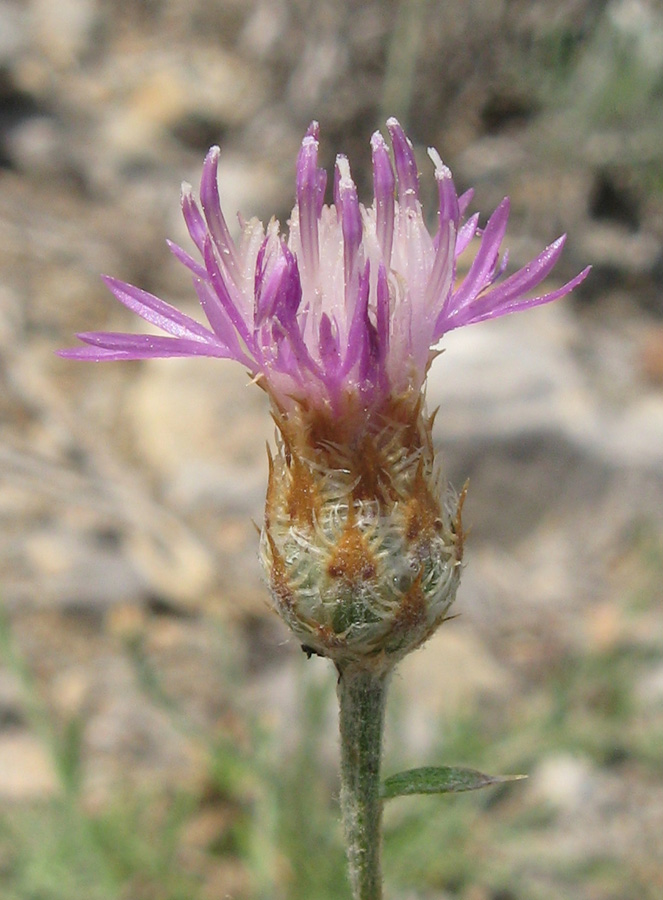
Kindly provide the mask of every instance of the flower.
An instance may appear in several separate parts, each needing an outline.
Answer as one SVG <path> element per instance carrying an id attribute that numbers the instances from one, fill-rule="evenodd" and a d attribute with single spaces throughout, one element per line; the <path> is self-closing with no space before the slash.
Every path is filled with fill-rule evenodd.
<path id="1" fill-rule="evenodd" d="M 192 272 L 195 289 L 209 325 L 205 326 L 144 290 L 107 276 L 106 283 L 117 299 L 168 336 L 91 331 L 77 335 L 88 347 L 60 351 L 62 356 L 87 360 L 136 359 L 152 357 L 203 356 L 233 359 L 243 364 L 268 393 L 277 410 L 290 411 L 294 405 L 329 419 L 347 421 L 351 415 L 362 428 L 365 416 L 377 414 L 392 398 L 409 396 L 416 405 L 431 358 L 431 349 L 452 329 L 552 301 L 568 293 L 586 277 L 588 268 L 558 289 L 533 297 L 526 296 L 546 278 L 559 258 L 566 237 L 560 237 L 521 270 L 503 279 L 508 254 L 499 259 L 509 213 L 509 199 L 503 200 L 481 230 L 476 215 L 461 221 L 473 194 L 470 190 L 458 198 L 450 172 L 434 149 L 429 150 L 438 187 L 439 205 L 435 235 L 428 233 L 420 201 L 417 169 L 412 145 L 394 117 L 387 124 L 393 146 L 395 173 L 384 138 L 377 131 L 371 139 L 375 199 L 370 207 L 360 205 L 346 156 L 337 156 L 332 205 L 324 205 L 326 173 L 317 166 L 319 125 L 312 123 L 303 139 L 297 162 L 296 199 L 286 240 L 274 219 L 265 228 L 256 218 L 243 223 L 239 243 L 232 240 L 220 203 L 217 180 L 219 148 L 211 148 L 204 163 L 198 206 L 188 185 L 183 185 L 182 206 L 187 229 L 202 258 L 202 264 L 172 242 L 171 251 Z M 481 244 L 464 280 L 456 285 L 456 261 L 478 233 Z"/>
<path id="2" fill-rule="evenodd" d="M 89 332 L 77 335 L 88 346 L 60 352 L 67 358 L 98 360 L 180 356 L 208 356 L 238 360 L 268 393 L 279 432 L 275 456 L 271 456 L 261 553 L 275 607 L 308 652 L 331 657 L 341 673 L 348 665 L 384 673 L 431 634 L 445 618 L 459 584 L 463 552 L 462 501 L 444 483 L 432 439 L 432 420 L 426 414 L 422 388 L 438 342 L 450 330 L 551 301 L 567 294 L 587 276 L 588 268 L 558 289 L 532 297 L 527 296 L 547 277 L 561 254 L 565 237 L 558 238 L 524 268 L 505 278 L 507 254 L 499 255 L 510 208 L 506 198 L 480 230 L 477 214 L 463 220 L 473 192 L 457 195 L 450 172 L 434 149 L 429 150 L 438 187 L 439 204 L 435 234 L 430 234 L 423 218 L 414 149 L 396 119 L 388 120 L 395 164 L 379 131 L 372 136 L 374 200 L 370 208 L 360 205 L 347 158 L 337 156 L 332 205 L 325 205 L 326 174 L 318 165 L 318 124 L 312 122 L 302 142 L 297 162 L 296 200 L 285 239 L 277 222 L 242 221 L 240 242 L 233 241 L 220 206 L 217 178 L 219 148 L 210 149 L 203 167 L 199 206 L 186 184 L 181 195 L 184 220 L 203 263 L 172 242 L 171 251 L 189 270 L 208 323 L 207 327 L 144 290 L 112 278 L 104 279 L 116 298 L 166 335 Z M 477 234 L 481 244 L 463 281 L 456 283 L 456 261 Z"/>

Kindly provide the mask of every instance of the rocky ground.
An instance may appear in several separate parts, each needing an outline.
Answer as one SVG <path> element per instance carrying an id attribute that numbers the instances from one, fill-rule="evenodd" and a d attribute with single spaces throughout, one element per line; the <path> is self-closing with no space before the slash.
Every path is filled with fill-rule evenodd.
<path id="1" fill-rule="evenodd" d="M 525 766 L 531 780 L 488 815 L 505 829 L 475 831 L 472 846 L 493 865 L 421 871 L 422 897 L 473 900 L 660 897 L 663 820 L 663 619 L 659 578 L 663 569 L 663 196 L 660 153 L 663 20 L 657 5 L 639 1 L 535 3 L 216 1 L 0 0 L 0 596 L 4 605 L 0 675 L 0 809 L 8 819 L 62 794 L 54 754 L 71 724 L 78 729 L 82 806 L 93 815 L 121 788 L 205 791 L 209 773 L 198 733 L 222 733 L 246 747 L 248 720 L 269 721 L 275 745 L 292 754 L 292 722 L 297 718 L 301 652 L 268 609 L 256 552 L 266 474 L 265 445 L 273 431 L 263 397 L 232 364 L 186 360 L 83 366 L 54 357 L 76 330 L 135 328 L 135 322 L 103 289 L 97 274 L 110 272 L 193 310 L 189 283 L 165 247 L 165 237 L 187 243 L 177 201 L 181 179 L 195 183 L 208 144 L 221 144 L 220 186 L 225 210 L 288 218 L 295 152 L 310 118 L 321 120 L 326 164 L 338 149 L 349 153 L 360 188 L 368 187 L 368 137 L 389 113 L 400 115 L 416 142 L 426 182 L 426 145 L 436 145 L 463 187 L 476 185 L 475 208 L 488 211 L 508 192 L 514 208 L 508 239 L 514 266 L 565 230 L 569 236 L 560 279 L 592 262 L 595 271 L 573 300 L 450 335 L 431 373 L 427 402 L 439 409 L 435 431 L 450 479 L 458 487 L 470 478 L 468 562 L 454 620 L 400 668 L 388 757 L 412 765 L 432 759 L 439 745 L 481 757 L 477 741 L 456 746 L 449 734 L 464 721 L 493 743 L 495 766 Z M 229 852 L 210 865 L 211 832 L 224 828 L 225 805 L 193 813 L 182 845 L 217 896 L 252 896 L 251 882 Z M 14 897 L 43 896 L 16 887 L 17 844 L 0 830 L 0 868 Z M 334 723 L 324 732 L 323 764 L 333 773 Z M 186 712 L 187 728 L 179 728 L 173 706 Z M 313 661 L 308 669 L 325 680 L 324 663 Z M 132 887 L 122 897 L 158 896 Z"/>

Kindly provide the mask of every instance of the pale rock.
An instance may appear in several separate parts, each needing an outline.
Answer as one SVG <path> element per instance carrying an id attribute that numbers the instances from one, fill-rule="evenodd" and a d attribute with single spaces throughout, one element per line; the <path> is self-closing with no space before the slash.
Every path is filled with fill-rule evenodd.
<path id="1" fill-rule="evenodd" d="M 83 609 L 96 613 L 144 593 L 146 582 L 120 548 L 108 547 L 92 539 L 64 531 L 41 529 L 32 532 L 25 537 L 24 550 L 27 561 L 37 575 L 30 587 L 30 604 L 57 606 L 62 609 Z"/>
<path id="2" fill-rule="evenodd" d="M 135 82 L 127 96 L 115 96 L 114 101 L 105 106 L 101 129 L 101 136 L 108 153 L 109 149 L 121 161 L 126 158 L 150 156 L 164 140 L 164 130 L 183 116 L 187 108 L 187 99 L 184 88 L 168 67 L 147 73 Z"/>
<path id="3" fill-rule="evenodd" d="M 440 344 L 445 351 L 432 367 L 428 379 L 427 399 L 430 408 L 441 407 L 435 425 L 443 441 L 465 445 L 537 435 L 549 441 L 565 442 L 590 461 L 619 470 L 632 466 L 655 471 L 663 465 L 663 396 L 656 391 L 610 404 L 597 395 L 572 350 L 578 328 L 561 302 L 450 332 Z"/>
<path id="4" fill-rule="evenodd" d="M 254 6 L 242 30 L 241 39 L 241 45 L 257 56 L 263 57 L 275 46 L 282 35 L 287 21 L 287 6 L 284 0 L 260 0 Z"/>
<path id="5" fill-rule="evenodd" d="M 215 46 L 213 51 L 201 46 L 193 53 L 174 44 L 146 56 L 143 52 L 126 52 L 122 59 L 122 66 L 103 110 L 101 133 L 105 143 L 119 158 L 154 156 L 165 143 L 171 131 L 190 116 L 195 115 L 227 127 L 237 128 L 249 119 L 264 99 L 265 90 L 260 72 L 245 63 L 238 57 Z"/>
<path id="6" fill-rule="evenodd" d="M 405 706 L 399 710 L 399 700 L 394 701 L 395 714 L 390 728 L 399 734 L 386 740 L 404 748 L 404 752 L 414 756 L 424 754 L 440 736 L 447 720 L 456 718 L 474 709 L 480 698 L 500 697 L 511 691 L 511 675 L 495 658 L 477 633 L 458 622 L 450 621 L 442 626 L 423 647 L 406 657 L 399 666 L 394 677 L 393 690 L 395 696 L 408 698 Z"/>
<path id="7" fill-rule="evenodd" d="M 175 725 L 177 714 L 167 712 L 154 706 L 143 691 L 137 688 L 134 675 L 125 661 L 106 658 L 100 662 L 97 673 L 97 701 L 85 724 L 84 745 L 90 761 L 86 777 L 86 788 L 102 790 L 121 777 L 139 781 L 167 774 L 184 779 L 192 777 L 195 753 L 192 740 L 178 731 Z"/>
<path id="8" fill-rule="evenodd" d="M 283 174 L 276 171 L 273 166 L 252 158 L 248 154 L 229 151 L 223 153 L 219 161 L 218 175 L 219 189 L 223 207 L 227 214 L 228 223 L 234 237 L 238 237 L 237 215 L 241 214 L 247 220 L 255 216 L 265 223 L 274 215 L 274 209 L 281 203 L 284 192 Z M 294 201 L 294 170 L 291 180 L 287 187 L 287 200 L 288 213 Z M 286 223 L 281 221 L 281 226 L 285 229 Z"/>
<path id="9" fill-rule="evenodd" d="M 505 135 L 485 137 L 472 143 L 454 162 L 455 167 L 461 167 L 465 170 L 472 173 L 473 179 L 478 180 L 491 178 L 519 168 L 526 160 L 525 151 L 521 142 Z"/>
<path id="10" fill-rule="evenodd" d="M 81 717 L 85 710 L 85 706 L 88 699 L 90 683 L 90 676 L 84 665 L 69 665 L 56 673 L 50 685 L 50 691 L 55 710 L 60 720 L 71 722 Z"/>
<path id="11" fill-rule="evenodd" d="M 610 222 L 592 222 L 579 234 L 575 249 L 575 257 L 591 259 L 594 266 L 605 266 L 617 271 L 633 275 L 645 274 L 652 270 L 660 256 L 661 250 L 660 240 L 653 234 L 642 232 L 634 233 L 624 226 Z"/>
<path id="12" fill-rule="evenodd" d="M 285 757 L 296 753 L 307 740 L 312 740 L 311 725 L 302 714 L 302 709 L 311 704 L 322 703 L 322 708 L 317 710 L 322 725 L 315 736 L 316 750 L 327 772 L 336 772 L 338 767 L 338 709 L 335 693 L 332 687 L 334 670 L 329 660 L 314 655 L 309 659 L 305 658 L 294 639 L 284 626 L 278 625 L 283 636 L 282 647 L 289 646 L 292 651 L 277 665 L 264 666 L 260 672 L 241 686 L 239 696 L 244 707 L 251 710 L 261 725 L 270 735 L 279 753 Z"/>
<path id="13" fill-rule="evenodd" d="M 90 41 L 94 24 L 97 20 L 98 12 L 96 0 L 58 0 L 57 4 L 50 0 L 30 0 L 30 15 L 33 44 L 44 56 L 58 68 L 66 68 L 73 66 Z"/>
<path id="14" fill-rule="evenodd" d="M 58 786 L 53 763 L 41 742 L 27 732 L 11 729 L 0 734 L 0 802 L 25 802 L 49 799 L 57 792 Z"/>
<path id="15" fill-rule="evenodd" d="M 459 329 L 444 335 L 440 345 L 444 351 L 431 368 L 428 378 L 427 398 L 430 408 L 440 407 L 436 425 L 444 440 L 470 441 L 479 437 L 483 440 L 540 431 L 550 432 L 556 430 L 583 435 L 596 415 L 590 395 L 584 384 L 581 372 L 570 351 L 570 342 L 574 335 L 574 326 L 562 303 L 528 311 L 518 316 L 510 316 Z"/>
<path id="16" fill-rule="evenodd" d="M 61 176 L 63 171 L 64 148 L 55 120 L 48 116 L 41 115 L 28 117 L 13 127 L 6 137 L 8 152 L 18 168 L 27 173 L 51 176 Z"/>
<path id="17" fill-rule="evenodd" d="M 0 66 L 8 66 L 25 48 L 27 41 L 26 15 L 24 10 L 17 4 L 8 0 L 1 0 L 0 5 Z"/>
<path id="18" fill-rule="evenodd" d="M 635 694 L 639 701 L 645 708 L 659 711 L 663 710 L 663 663 L 653 667 L 645 674 L 641 677 L 636 685 Z"/>
<path id="19" fill-rule="evenodd" d="M 199 611 L 204 605 L 206 598 L 217 580 L 217 574 L 214 558 L 200 540 L 177 519 L 164 516 L 159 523 L 158 530 L 134 529 L 127 538 L 128 555 L 152 593 L 190 612 Z M 131 597 L 126 593 L 121 599 L 125 600 Z"/>
<path id="20" fill-rule="evenodd" d="M 253 512 L 263 491 L 266 471 L 266 442 L 272 439 L 274 430 L 264 393 L 249 383 L 249 378 L 241 367 L 223 361 L 198 359 L 152 360 L 144 366 L 127 395 L 124 411 L 135 439 L 136 450 L 177 501 L 189 506 L 198 497 L 208 494 L 218 499 L 221 505 L 227 500 L 233 508 L 241 506 Z"/>
<path id="21" fill-rule="evenodd" d="M 21 721 L 23 717 L 23 697 L 24 691 L 17 673 L 2 668 L 0 671 L 0 727 L 5 727 L 9 724 L 14 724 Z"/>
<path id="22" fill-rule="evenodd" d="M 542 802 L 563 813 L 573 813 L 591 801 L 597 787 L 594 770 L 588 759 L 563 752 L 543 759 L 528 780 L 526 789 L 534 801 Z"/>
<path id="23" fill-rule="evenodd" d="M 181 53 L 176 64 L 177 74 L 189 92 L 189 110 L 218 120 L 225 125 L 236 128 L 247 122 L 267 98 L 267 86 L 262 70 L 256 65 L 247 63 L 237 54 L 225 51 L 220 46 L 199 46 L 195 54 Z"/>
<path id="24" fill-rule="evenodd" d="M 45 577 L 59 576 L 72 567 L 77 546 L 73 541 L 66 536 L 58 532 L 50 530 L 34 531 L 26 537 L 24 544 L 24 551 L 31 565 Z"/>
<path id="25" fill-rule="evenodd" d="M 616 460 L 625 466 L 634 465 L 643 465 L 658 469 L 663 465 L 663 394 L 651 391 L 639 397 L 621 414 L 617 414 L 610 418 L 607 442 Z"/>

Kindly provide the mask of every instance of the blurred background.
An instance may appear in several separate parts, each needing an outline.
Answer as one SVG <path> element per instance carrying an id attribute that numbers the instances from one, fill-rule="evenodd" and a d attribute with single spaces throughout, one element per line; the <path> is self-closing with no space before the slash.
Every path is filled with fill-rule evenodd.
<path id="1" fill-rule="evenodd" d="M 572 297 L 548 307 L 452 333 L 431 372 L 428 405 L 439 408 L 435 434 L 450 480 L 459 489 L 469 477 L 467 565 L 453 620 L 399 668 L 392 690 L 384 771 L 441 763 L 528 774 L 528 781 L 460 797 L 394 799 L 386 809 L 386 896 L 414 900 L 654 900 L 663 896 L 663 297 L 663 10 L 656 0 L 121 0 L 0 0 L 0 601 L 0 896 L 9 900 L 321 900 L 348 896 L 338 818 L 333 670 L 322 660 L 307 660 L 268 608 L 256 552 L 272 426 L 262 397 L 237 365 L 202 359 L 78 365 L 53 355 L 82 329 L 133 330 L 140 326 L 102 287 L 100 272 L 133 282 L 196 314 L 188 277 L 165 248 L 166 236 L 188 246 L 179 208 L 179 182 L 197 182 L 208 145 L 221 145 L 220 188 L 225 213 L 287 218 L 293 201 L 294 163 L 300 138 L 312 117 L 321 121 L 323 163 L 347 152 L 362 196 L 369 198 L 369 134 L 393 114 L 407 127 L 419 154 L 424 198 L 434 212 L 434 181 L 425 148 L 433 144 L 453 170 L 458 189 L 477 188 L 473 206 L 486 216 L 507 193 L 513 208 L 507 243 L 513 268 L 565 231 L 569 236 L 557 282 L 592 264 L 594 272 Z"/>

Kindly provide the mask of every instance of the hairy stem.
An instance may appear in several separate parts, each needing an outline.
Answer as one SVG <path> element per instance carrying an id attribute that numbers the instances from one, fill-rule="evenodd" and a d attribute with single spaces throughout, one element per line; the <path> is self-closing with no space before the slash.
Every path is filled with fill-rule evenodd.
<path id="1" fill-rule="evenodd" d="M 382 802 L 380 798 L 380 769 L 387 677 L 348 665 L 341 671 L 338 686 L 340 715 L 341 763 L 341 801 L 351 883 L 354 900 L 382 900 L 381 857 L 381 845 Z"/>

